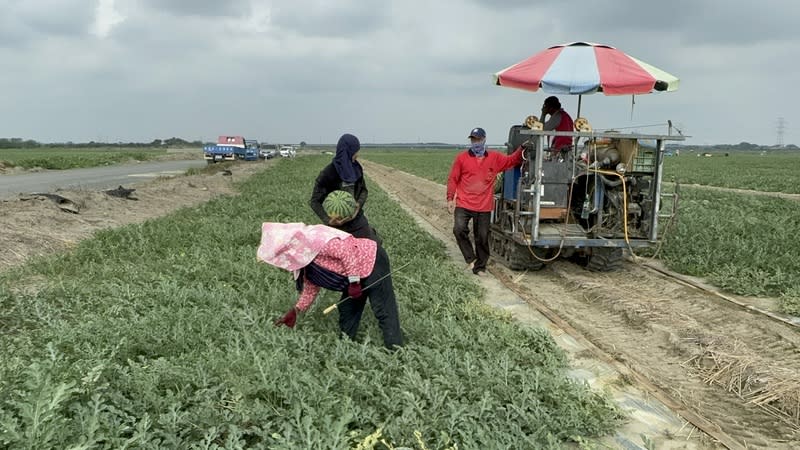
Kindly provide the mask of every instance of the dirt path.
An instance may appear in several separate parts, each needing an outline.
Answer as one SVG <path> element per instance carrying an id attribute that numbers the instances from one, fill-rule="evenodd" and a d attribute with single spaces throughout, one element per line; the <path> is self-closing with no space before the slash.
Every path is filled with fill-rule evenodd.
<path id="1" fill-rule="evenodd" d="M 800 334 L 796 330 L 741 309 L 631 263 L 626 264 L 623 270 L 609 274 L 595 274 L 567 262 L 557 262 L 540 272 L 530 273 L 512 272 L 497 264 L 492 264 L 492 271 L 501 277 L 513 280 L 515 287 L 530 299 L 547 306 L 596 345 L 654 383 L 688 408 L 706 417 L 746 448 L 787 449 L 800 447 Z M 445 235 L 451 234 L 452 218 L 444 209 L 444 186 L 391 168 L 365 161 L 364 165 L 371 178 Z"/>
<path id="2" fill-rule="evenodd" d="M 52 200 L 41 196 L 21 195 L 0 201 L 0 246 L 4 251 L 0 252 L 0 271 L 19 264 L 31 257 L 49 254 L 71 248 L 81 240 L 89 237 L 97 230 L 145 221 L 149 219 L 165 215 L 180 208 L 197 205 L 218 196 L 236 193 L 232 184 L 273 164 L 269 162 L 240 162 L 230 166 L 230 176 L 219 173 L 204 173 L 188 176 L 176 173 L 137 185 L 133 196 L 139 200 L 130 200 L 109 196 L 99 190 L 60 190 L 52 192 L 71 200 L 72 204 L 67 210 L 62 209 Z"/>
<path id="3" fill-rule="evenodd" d="M 745 189 L 731 188 L 715 186 L 683 183 L 680 186 L 693 188 L 711 190 L 721 192 L 752 195 L 779 198 L 791 200 L 800 201 L 800 194 L 796 194 L 780 192 L 761 191 Z M 672 185 L 672 183 L 664 183 L 667 184 Z"/>

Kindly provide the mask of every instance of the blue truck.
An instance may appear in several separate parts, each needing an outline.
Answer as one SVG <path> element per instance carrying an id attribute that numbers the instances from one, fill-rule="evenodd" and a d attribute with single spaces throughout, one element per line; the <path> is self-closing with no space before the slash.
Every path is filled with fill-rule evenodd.
<path id="1" fill-rule="evenodd" d="M 208 145 L 203 147 L 204 159 L 210 164 L 219 162 L 240 160 L 251 161 L 258 160 L 259 156 L 258 142 L 254 140 L 247 140 L 240 136 L 228 136 L 224 135 L 218 137 L 218 141 L 216 145 Z"/>

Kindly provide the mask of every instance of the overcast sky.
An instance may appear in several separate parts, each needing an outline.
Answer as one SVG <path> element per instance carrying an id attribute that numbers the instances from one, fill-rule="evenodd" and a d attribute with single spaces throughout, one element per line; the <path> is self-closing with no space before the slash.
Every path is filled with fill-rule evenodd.
<path id="1" fill-rule="evenodd" d="M 272 143 L 334 142 L 342 132 L 352 132 L 364 142 L 433 141 L 463 143 L 471 127 L 484 126 L 492 143 L 504 143 L 510 126 L 539 111 L 546 94 L 493 86 L 491 74 L 553 45 L 573 41 L 603 42 L 680 77 L 682 83 L 676 92 L 637 96 L 631 118 L 631 97 L 584 96 L 582 111 L 595 128 L 642 126 L 672 121 L 693 136 L 689 143 L 776 143 L 778 118 L 786 118 L 785 143 L 800 144 L 800 116 L 797 112 L 800 59 L 800 1 L 686 0 L 655 2 L 636 0 L 555 1 L 503 0 L 0 0 L 0 55 L 4 61 L 0 75 L 4 104 L 0 111 L 0 137 L 21 137 L 47 141 L 147 141 L 157 138 L 213 139 L 219 134 L 238 134 Z M 574 115 L 578 97 L 561 96 L 562 104 Z M 641 131 L 667 131 L 663 128 L 642 128 Z"/>

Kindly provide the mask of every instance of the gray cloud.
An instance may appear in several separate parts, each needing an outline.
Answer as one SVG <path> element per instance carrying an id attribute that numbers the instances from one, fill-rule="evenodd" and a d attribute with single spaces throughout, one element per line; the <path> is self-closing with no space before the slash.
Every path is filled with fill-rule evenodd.
<path id="1" fill-rule="evenodd" d="M 502 10 L 519 8 L 532 9 L 534 3 L 529 0 L 472 0 L 477 4 L 492 10 Z M 562 2 L 552 1 L 554 2 L 541 2 L 535 3 L 540 6 L 544 6 L 548 3 L 551 3 L 555 5 L 562 4 Z"/>
<path id="2" fill-rule="evenodd" d="M 251 3 L 247 0 L 142 0 L 142 3 L 151 10 L 160 11 L 176 16 L 188 16 L 217 17 L 221 16 L 228 17 L 240 16 L 246 13 Z"/>
<path id="3" fill-rule="evenodd" d="M 31 30 L 23 25 L 15 22 L 6 17 L 0 19 L 0 48 L 6 48 L 13 49 L 23 47 L 31 40 L 35 37 L 35 33 Z"/>
<path id="4" fill-rule="evenodd" d="M 786 12 L 798 9 L 796 2 L 789 0 L 778 0 L 762 3 L 715 0 L 700 2 L 688 0 L 678 0 L 668 3 L 655 10 L 643 7 L 645 3 L 628 0 L 613 2 L 606 0 L 605 4 L 600 4 L 601 20 L 607 23 L 624 23 L 628 29 L 641 33 L 659 32 L 678 36 L 681 42 L 692 45 L 701 44 L 714 44 L 729 46 L 754 43 L 797 36 L 795 29 L 798 15 Z M 585 14 L 584 19 L 591 20 L 591 14 Z"/>
<path id="5" fill-rule="evenodd" d="M 6 1 L 2 7 L 3 13 L 0 17 L 0 47 L 12 48 L 25 45 L 38 38 L 49 36 L 64 38 L 78 37 L 86 34 L 94 16 L 94 6 L 90 3 L 79 0 L 43 0 L 39 1 L 14 2 Z"/>
<path id="6" fill-rule="evenodd" d="M 323 0 L 312 1 L 312 7 L 301 2 L 285 1 L 273 6 L 271 16 L 272 24 L 283 30 L 293 31 L 310 36 L 328 36 L 349 37 L 363 35 L 385 27 L 391 16 L 391 3 L 387 1 L 372 2 L 368 4 L 357 0 L 342 0 L 334 2 Z"/>
<path id="7" fill-rule="evenodd" d="M 512 9 L 515 16 L 515 27 L 523 26 L 525 21 L 536 16 L 545 15 L 563 23 L 573 37 L 567 40 L 585 40 L 594 36 L 609 36 L 606 40 L 615 41 L 615 36 L 634 33 L 638 35 L 667 34 L 679 36 L 682 42 L 690 44 L 706 44 L 735 45 L 795 37 L 799 15 L 797 2 L 793 0 L 773 0 L 766 2 L 752 2 L 721 0 L 673 0 L 669 2 L 654 3 L 635 0 L 600 0 L 578 4 L 567 4 L 562 1 L 531 2 L 524 0 L 472 0 L 487 11 Z"/>
<path id="8" fill-rule="evenodd" d="M 4 16 L 13 20 L 22 23 L 33 31 L 46 34 L 68 36 L 82 35 L 86 33 L 88 25 L 94 20 L 94 5 L 89 2 L 78 0 L 44 0 L 35 2 L 29 1 L 19 2 L 9 11 L 4 11 Z"/>
<path id="9" fill-rule="evenodd" d="M 431 140 L 463 142 L 464 131 L 480 124 L 495 142 L 503 143 L 509 126 L 538 111 L 545 95 L 492 86 L 491 74 L 554 44 L 576 40 L 603 41 L 682 78 L 679 92 L 637 97 L 632 121 L 630 97 L 584 97 L 583 111 L 597 128 L 672 122 L 683 123 L 697 142 L 773 142 L 775 118 L 783 115 L 790 124 L 798 123 L 788 89 L 800 64 L 795 59 L 798 38 L 786 24 L 800 15 L 800 6 L 784 0 L 758 10 L 743 0 L 693 3 L 679 0 L 660 10 L 630 0 L 595 2 L 589 7 L 564 6 L 563 2 L 523 2 L 388 0 L 366 6 L 360 1 L 284 0 L 186 1 L 116 0 L 116 8 L 125 19 L 101 37 L 88 33 L 94 20 L 96 1 L 31 0 L 6 3 L 0 22 L 0 57 L 15 63 L 0 72 L 6 102 L 15 108 L 0 110 L 0 136 L 20 136 L 46 140 L 80 140 L 99 139 L 142 140 L 179 135 L 194 139 L 232 132 L 284 142 L 332 142 L 345 129 L 356 133 L 365 141 Z M 573 112 L 578 99 L 564 96 L 561 102 Z"/>

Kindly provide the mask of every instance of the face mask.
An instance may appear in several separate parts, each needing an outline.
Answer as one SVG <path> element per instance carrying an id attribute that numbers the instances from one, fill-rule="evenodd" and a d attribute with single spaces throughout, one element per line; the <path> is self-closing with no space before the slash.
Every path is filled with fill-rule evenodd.
<path id="1" fill-rule="evenodd" d="M 485 142 L 477 142 L 471 144 L 470 149 L 476 156 L 483 156 L 486 150 L 485 146 Z"/>

